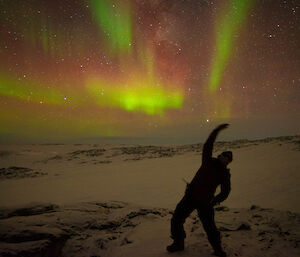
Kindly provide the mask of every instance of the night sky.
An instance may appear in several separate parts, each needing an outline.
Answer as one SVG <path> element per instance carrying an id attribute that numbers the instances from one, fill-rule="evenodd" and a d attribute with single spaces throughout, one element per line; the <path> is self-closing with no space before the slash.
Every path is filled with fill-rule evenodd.
<path id="1" fill-rule="evenodd" d="M 167 142 L 178 143 L 203 141 L 210 129 L 220 122 L 230 123 L 231 127 L 224 134 L 225 139 L 252 138 L 300 134 L 300 2 L 291 0 L 220 0 L 216 1 L 182 0 L 80 0 L 0 0 L 0 142 L 50 142 L 76 141 L 103 138 L 117 139 L 131 138 L 132 142 L 147 138 L 149 142 Z"/>

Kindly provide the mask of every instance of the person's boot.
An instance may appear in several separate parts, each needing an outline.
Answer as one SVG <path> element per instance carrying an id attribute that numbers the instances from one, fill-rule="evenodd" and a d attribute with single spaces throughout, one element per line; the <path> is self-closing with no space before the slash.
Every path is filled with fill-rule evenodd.
<path id="1" fill-rule="evenodd" d="M 172 252 L 183 251 L 184 249 L 184 240 L 178 240 L 174 239 L 173 243 L 166 248 L 168 252 Z"/>

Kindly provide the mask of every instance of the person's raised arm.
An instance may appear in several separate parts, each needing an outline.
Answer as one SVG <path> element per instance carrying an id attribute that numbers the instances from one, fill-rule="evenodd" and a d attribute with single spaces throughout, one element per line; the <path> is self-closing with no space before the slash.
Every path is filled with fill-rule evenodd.
<path id="1" fill-rule="evenodd" d="M 213 145 L 219 132 L 224 129 L 228 127 L 230 125 L 228 124 L 221 124 L 212 131 L 205 143 L 203 147 L 202 156 L 202 163 L 206 162 L 207 161 L 212 157 Z"/>

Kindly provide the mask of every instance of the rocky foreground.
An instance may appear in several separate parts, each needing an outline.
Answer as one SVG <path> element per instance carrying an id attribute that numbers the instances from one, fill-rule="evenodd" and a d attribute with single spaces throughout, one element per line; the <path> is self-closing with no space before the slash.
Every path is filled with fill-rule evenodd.
<path id="1" fill-rule="evenodd" d="M 0 257 L 75 257 L 79 256 L 94 257 L 116 257 L 121 256 L 136 257 L 156 257 L 171 256 L 165 250 L 165 246 L 171 242 L 169 235 L 169 227 L 172 211 L 160 208 L 145 208 L 121 202 L 89 202 L 75 205 L 61 206 L 53 204 L 33 204 L 22 208 L 0 209 Z M 300 256 L 300 215 L 295 213 L 280 211 L 252 206 L 247 209 L 231 209 L 221 206 L 216 208 L 216 223 L 222 233 L 224 247 L 229 256 L 286 256 L 293 257 Z M 212 252 L 195 211 L 187 220 L 185 227 L 188 235 L 186 242 L 186 250 L 179 255 L 175 252 L 174 256 L 212 256 Z"/>

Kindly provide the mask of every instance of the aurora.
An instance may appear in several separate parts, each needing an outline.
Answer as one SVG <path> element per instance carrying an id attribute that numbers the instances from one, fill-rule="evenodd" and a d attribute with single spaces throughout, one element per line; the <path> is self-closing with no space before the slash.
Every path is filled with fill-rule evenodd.
<path id="1" fill-rule="evenodd" d="M 273 124 L 274 131 L 288 129 L 295 134 L 299 104 L 298 79 L 299 61 L 296 54 L 299 46 L 299 15 L 295 1 L 257 1 L 253 0 L 185 1 L 157 0 L 153 1 L 111 0 L 50 1 L 44 0 L 16 1 L 2 0 L 0 4 L 0 125 L 0 140 L 8 141 L 50 139 L 56 140 L 105 137 L 178 138 L 198 138 L 200 131 L 221 122 L 238 124 L 248 132 L 256 125 L 267 121 L 265 127 Z M 252 131 L 260 131 L 264 126 L 260 125 Z"/>
<path id="2" fill-rule="evenodd" d="M 250 11 L 254 4 L 255 0 L 243 1 L 245 0 L 229 0 L 227 9 L 223 13 L 217 22 L 215 30 L 216 32 L 216 50 L 213 59 L 210 77 L 209 82 L 209 88 L 212 92 L 218 89 L 222 78 L 223 73 L 225 69 L 229 59 L 234 49 L 235 38 L 239 32 L 243 23 L 246 19 Z"/>

